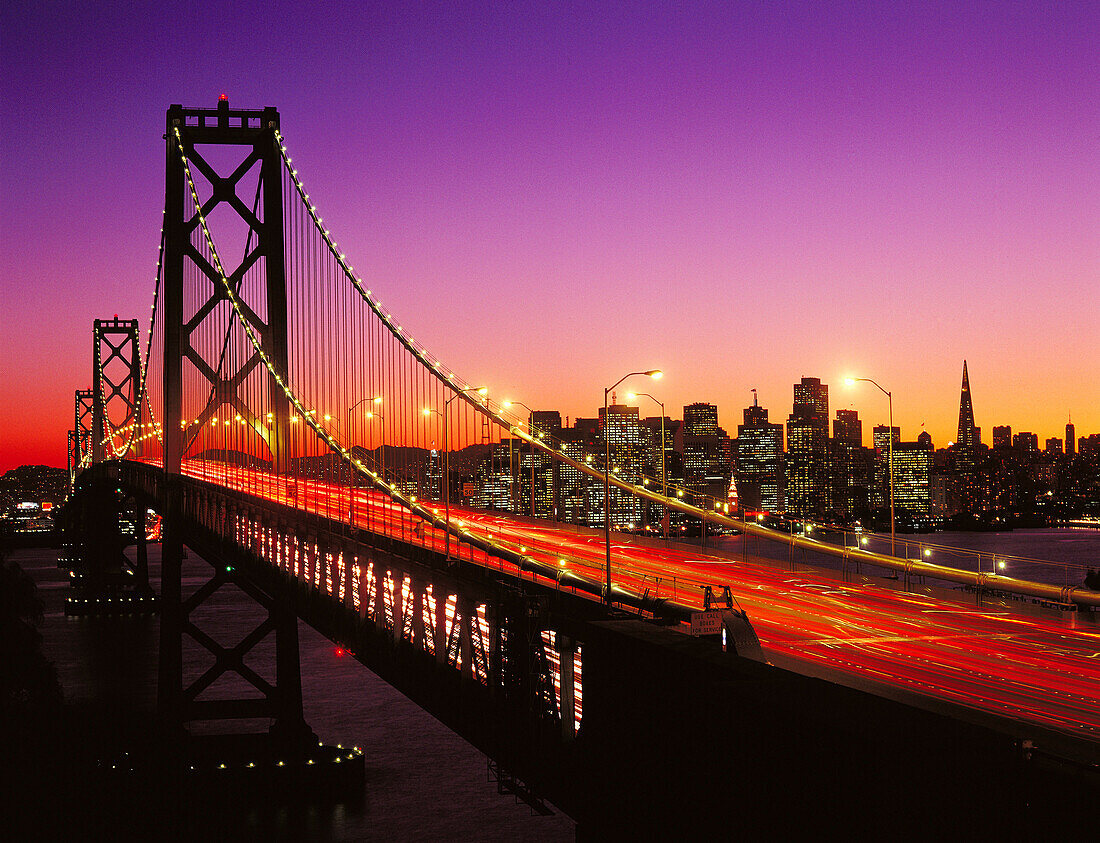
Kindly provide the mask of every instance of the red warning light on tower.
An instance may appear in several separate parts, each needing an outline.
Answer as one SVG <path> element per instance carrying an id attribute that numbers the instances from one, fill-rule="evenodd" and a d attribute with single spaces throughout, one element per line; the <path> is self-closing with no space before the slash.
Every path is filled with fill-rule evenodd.
<path id="1" fill-rule="evenodd" d="M 224 93 L 223 93 L 219 95 L 218 100 L 220 102 L 224 102 L 228 103 L 228 95 Z"/>

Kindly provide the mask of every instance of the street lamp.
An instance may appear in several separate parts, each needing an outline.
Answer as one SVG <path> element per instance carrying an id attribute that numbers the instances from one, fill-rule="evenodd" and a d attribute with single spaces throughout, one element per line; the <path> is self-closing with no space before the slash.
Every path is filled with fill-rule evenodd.
<path id="1" fill-rule="evenodd" d="M 530 513 L 532 518 L 536 518 L 535 503 L 535 445 L 531 444 L 531 491 L 530 495 L 531 505 Z M 503 401 L 503 407 L 508 408 L 514 405 L 523 407 L 529 411 L 529 429 L 532 440 L 536 435 L 533 416 L 534 411 L 527 405 L 522 402 L 514 401 Z"/>
<path id="2" fill-rule="evenodd" d="M 358 407 L 368 401 L 375 405 L 380 405 L 383 400 L 382 396 L 364 396 L 347 409 L 347 431 L 349 454 L 353 448 L 352 413 Z M 381 432 L 382 436 L 380 448 L 380 453 L 382 461 L 381 474 L 383 481 L 385 480 L 384 467 L 384 418 Z M 354 525 L 354 492 L 349 501 L 349 521 Z M 358 487 L 358 475 L 353 471 L 354 486 Z M 368 411 L 367 418 L 371 418 L 374 414 Z M 379 413 L 378 418 L 383 418 Z"/>
<path id="3" fill-rule="evenodd" d="M 890 504 L 891 534 L 891 556 L 896 556 L 896 532 L 894 486 L 893 447 L 894 430 L 892 408 L 892 393 L 884 388 L 871 378 L 852 378 L 848 377 L 846 383 L 851 386 L 860 381 L 869 382 L 887 396 L 889 408 L 888 457 L 888 477 Z"/>
<path id="4" fill-rule="evenodd" d="M 667 498 L 666 450 L 665 433 L 665 405 L 649 393 L 636 393 L 630 392 L 627 397 L 631 400 L 635 400 L 641 396 L 647 397 L 654 401 L 661 408 L 661 460 L 662 482 L 662 496 Z M 662 503 L 662 530 L 664 539 L 668 540 L 669 516 L 667 506 Z"/>
<path id="5" fill-rule="evenodd" d="M 605 454 L 604 477 L 604 503 L 605 539 L 606 557 L 605 584 L 606 588 L 605 603 L 609 608 L 612 604 L 611 581 L 611 535 L 610 496 L 610 484 L 609 480 L 610 462 L 608 397 L 612 390 L 629 377 L 643 375 L 658 380 L 664 373 L 660 370 L 649 370 L 628 373 L 604 390 L 604 428 Z"/>
<path id="6" fill-rule="evenodd" d="M 350 441 L 352 434 L 352 414 L 355 409 L 364 403 L 369 401 L 376 406 L 381 405 L 383 401 L 382 396 L 366 396 L 358 401 L 349 408 L 347 412 L 348 418 L 348 426 L 349 448 L 353 445 Z M 382 429 L 381 433 L 382 437 L 380 447 L 380 458 L 382 465 L 382 475 L 384 480 L 384 418 L 379 412 L 368 411 L 366 415 L 368 419 L 378 417 L 382 422 Z"/>
<path id="7" fill-rule="evenodd" d="M 450 559 L 450 549 L 449 480 L 449 455 L 450 451 L 448 418 L 450 404 L 459 396 L 474 392 L 482 396 L 487 395 L 488 387 L 469 387 L 455 391 L 454 395 L 446 399 L 443 412 L 426 408 L 421 411 L 426 416 L 433 414 L 439 415 L 442 419 L 443 427 L 444 467 L 443 465 L 442 489 L 444 498 L 446 530 L 445 535 L 445 558 L 448 563 Z"/>
<path id="8" fill-rule="evenodd" d="M 383 415 L 369 410 L 364 416 L 369 420 L 375 418 L 380 419 L 380 443 L 379 447 L 380 473 L 384 482 L 386 481 L 384 452 L 385 442 L 385 419 Z"/>

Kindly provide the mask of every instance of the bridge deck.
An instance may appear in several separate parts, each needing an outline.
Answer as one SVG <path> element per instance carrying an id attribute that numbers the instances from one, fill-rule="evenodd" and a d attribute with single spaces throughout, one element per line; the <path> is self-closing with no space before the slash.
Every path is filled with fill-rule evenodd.
<path id="1" fill-rule="evenodd" d="M 824 573 L 785 571 L 773 562 L 754 557 L 744 560 L 673 543 L 667 545 L 616 535 L 613 545 L 615 585 L 641 591 L 662 586 L 661 596 L 670 596 L 674 578 L 677 601 L 701 606 L 700 583 L 727 583 L 752 621 L 769 660 L 778 665 L 926 707 L 988 722 L 992 719 L 1024 738 L 1039 733 L 1046 740 L 1084 741 L 1086 756 L 1100 751 L 1100 629 L 1086 623 L 1079 628 L 999 607 L 983 608 L 935 596 L 892 589 L 873 582 L 842 583 Z M 415 519 L 376 492 L 358 490 L 350 498 L 347 487 L 299 478 L 292 501 L 285 493 L 285 482 L 261 473 L 212 463 L 190 462 L 185 471 L 193 476 L 343 520 L 352 517 L 358 525 L 440 549 L 443 536 L 430 528 L 417 531 Z M 450 515 L 476 533 L 598 581 L 604 570 L 604 540 L 600 532 L 574 526 L 524 520 L 452 506 Z"/>

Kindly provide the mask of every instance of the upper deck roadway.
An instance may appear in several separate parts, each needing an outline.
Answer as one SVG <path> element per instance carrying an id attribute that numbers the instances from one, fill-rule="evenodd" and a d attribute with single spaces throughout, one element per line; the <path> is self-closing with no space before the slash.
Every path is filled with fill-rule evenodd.
<path id="1" fill-rule="evenodd" d="M 824 573 L 785 571 L 772 561 L 617 535 L 613 544 L 615 585 L 642 591 L 661 581 L 661 596 L 670 596 L 675 577 L 678 602 L 702 606 L 701 584 L 728 584 L 755 628 L 767 659 L 775 665 L 990 725 L 1045 745 L 1051 751 L 1094 761 L 1100 757 L 1100 628 L 1085 622 L 1073 625 L 1000 607 L 983 608 L 969 602 L 892 589 L 874 582 L 842 583 Z M 212 462 L 188 461 L 183 468 L 187 475 L 347 521 L 442 550 L 444 537 L 378 493 L 359 488 L 351 498 L 347 487 L 299 478 L 292 499 L 287 498 L 285 480 L 272 481 L 270 475 Z M 451 518 L 493 541 L 599 582 L 604 575 L 605 551 L 603 532 L 451 506 Z M 507 563 L 489 560 L 507 571 Z"/>

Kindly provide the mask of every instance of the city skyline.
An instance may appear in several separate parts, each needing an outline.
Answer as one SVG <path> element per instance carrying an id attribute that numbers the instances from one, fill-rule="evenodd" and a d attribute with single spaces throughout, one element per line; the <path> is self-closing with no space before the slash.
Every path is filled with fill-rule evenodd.
<path id="1" fill-rule="evenodd" d="M 856 409 L 868 428 L 886 421 L 885 398 L 868 385 L 848 390 L 844 377 L 871 377 L 894 393 L 895 424 L 909 440 L 924 426 L 938 448 L 955 438 L 960 363 L 969 360 L 976 421 L 987 445 L 994 425 L 1060 438 L 1071 415 L 1080 436 L 1100 430 L 1100 406 L 1095 387 L 1100 306 L 1092 293 L 1098 244 L 1095 134 L 1089 122 L 1100 86 L 1092 67 L 1100 15 L 1093 6 L 907 11 L 856 6 L 731 9 L 720 3 L 681 11 L 655 3 L 643 11 L 544 10 L 518 5 L 506 10 L 339 10 L 331 19 L 265 3 L 228 3 L 197 18 L 179 7 L 151 19 L 126 9 L 10 3 L 4 7 L 3 111 L 9 156 L 0 181 L 5 208 L 17 209 L 0 231 L 0 281 L 6 302 L 0 328 L 0 470 L 28 462 L 63 465 L 74 390 L 90 386 L 92 319 L 147 318 L 163 195 L 163 114 L 169 103 L 209 105 L 224 91 L 236 106 L 280 108 L 287 143 L 322 213 L 361 272 L 417 339 L 464 376 L 491 385 L 492 393 L 574 417 L 593 415 L 601 387 L 626 371 L 657 366 L 668 374 L 656 396 L 672 409 L 701 400 L 719 405 L 719 423 L 732 432 L 754 388 L 777 422 L 787 413 L 791 382 L 811 374 L 831 386 L 833 409 Z M 251 42 L 258 31 L 268 45 L 258 56 L 233 51 L 194 67 L 203 44 Z M 147 79 L 116 58 L 129 55 L 153 68 Z"/>

